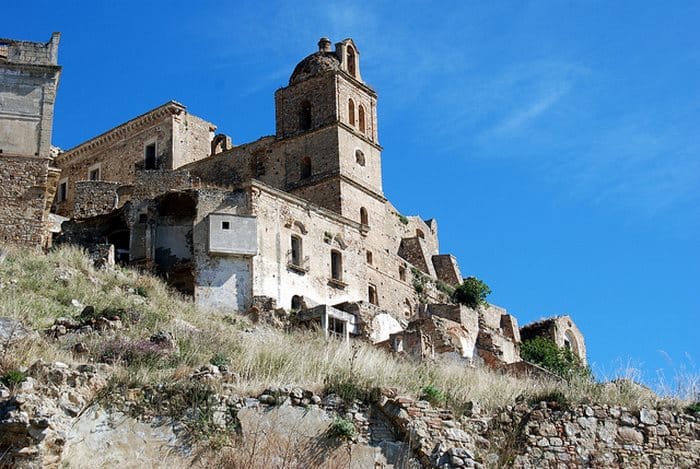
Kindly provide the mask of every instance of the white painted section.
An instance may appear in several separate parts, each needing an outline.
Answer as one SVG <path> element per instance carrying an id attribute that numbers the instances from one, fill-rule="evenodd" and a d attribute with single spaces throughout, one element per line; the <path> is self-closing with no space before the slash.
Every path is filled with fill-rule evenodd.
<path id="1" fill-rule="evenodd" d="M 249 257 L 215 257 L 199 266 L 196 276 L 195 302 L 200 305 L 230 311 L 243 312 L 249 305 L 248 303 L 252 296 L 251 271 Z"/>
<path id="2" fill-rule="evenodd" d="M 370 336 L 370 340 L 374 343 L 382 342 L 389 339 L 390 335 L 402 331 L 403 329 L 398 321 L 390 315 L 386 313 L 381 313 L 373 318 L 371 326 L 372 333 Z"/>
<path id="3" fill-rule="evenodd" d="M 257 254 L 257 217 L 237 215 L 216 213 L 209 214 L 209 254 L 234 255 L 252 256 Z"/>

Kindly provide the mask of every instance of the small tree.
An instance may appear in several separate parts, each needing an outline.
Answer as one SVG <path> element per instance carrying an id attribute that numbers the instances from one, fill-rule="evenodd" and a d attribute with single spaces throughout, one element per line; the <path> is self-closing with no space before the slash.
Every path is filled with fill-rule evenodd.
<path id="1" fill-rule="evenodd" d="M 471 308 L 476 308 L 480 305 L 487 304 L 486 298 L 491 292 L 490 288 L 481 280 L 475 277 L 469 277 L 464 279 L 462 284 L 455 289 L 452 295 L 452 300 L 456 302 L 467 306 Z"/>
<path id="2" fill-rule="evenodd" d="M 566 379 L 572 378 L 574 376 L 580 376 L 588 378 L 592 378 L 592 374 L 589 368 L 583 364 L 580 360 L 571 350 L 558 347 L 556 343 L 549 339 L 541 337 L 536 337 L 522 342 L 520 353 L 522 359 L 538 365 Z"/>

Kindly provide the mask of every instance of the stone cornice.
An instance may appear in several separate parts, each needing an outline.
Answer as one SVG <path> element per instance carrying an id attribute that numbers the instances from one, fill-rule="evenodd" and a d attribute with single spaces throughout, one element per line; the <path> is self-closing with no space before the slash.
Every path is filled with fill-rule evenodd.
<path id="1" fill-rule="evenodd" d="M 81 155 L 112 143 L 113 141 L 118 140 L 137 131 L 152 125 L 157 121 L 169 115 L 177 115 L 186 111 L 185 106 L 174 101 L 170 101 L 158 107 L 132 119 L 93 138 L 55 157 L 56 163 L 64 163 Z"/>

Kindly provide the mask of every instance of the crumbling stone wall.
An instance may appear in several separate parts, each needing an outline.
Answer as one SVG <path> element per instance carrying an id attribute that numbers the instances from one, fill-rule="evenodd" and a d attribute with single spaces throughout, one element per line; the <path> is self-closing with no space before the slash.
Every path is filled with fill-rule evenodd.
<path id="1" fill-rule="evenodd" d="M 146 145 L 156 144 L 156 167 L 160 170 L 171 170 L 189 162 L 208 157 L 214 126 L 193 115 L 187 113 L 183 105 L 171 101 L 106 132 L 57 156 L 55 160 L 56 164 L 62 171 L 62 177 L 67 183 L 66 200 L 56 200 L 56 212 L 61 215 L 70 217 L 75 203 L 77 182 L 90 179 L 90 171 L 99 168 L 99 180 L 127 184 L 134 184 L 137 171 L 145 170 L 145 157 Z"/>
<path id="2" fill-rule="evenodd" d="M 500 448 L 500 452 L 490 453 L 486 458 L 515 468 L 536 467 L 547 468 L 570 467 L 594 467 L 607 468 L 630 467 L 659 467 L 688 468 L 700 466 L 700 427 L 696 418 L 681 411 L 661 408 L 633 410 L 618 406 L 596 405 L 585 405 L 569 410 L 563 410 L 553 403 L 541 402 L 534 411 L 526 406 L 519 406 L 511 410 L 503 409 L 491 423 L 484 436 L 494 443 L 502 440 L 506 445 L 492 444 L 493 450 Z"/>
<path id="3" fill-rule="evenodd" d="M 135 180 L 133 186 L 133 193 L 131 197 L 135 200 L 143 200 L 157 196 L 165 189 L 172 191 L 189 189 L 199 186 L 199 182 L 197 178 L 193 178 L 187 171 L 162 169 L 158 170 L 137 170 L 135 174 Z"/>
<path id="4" fill-rule="evenodd" d="M 53 194 L 47 195 L 49 190 L 54 190 L 57 179 L 57 173 L 49 168 L 49 162 L 47 158 L 30 157 L 14 157 L 6 155 L 0 155 L 0 178 L 3 182 L 0 186 L 0 241 L 8 243 L 21 244 L 29 246 L 46 247 L 50 241 L 47 224 L 48 211 L 47 202 Z"/>
<path id="5" fill-rule="evenodd" d="M 585 365 L 586 361 L 586 350 L 584 337 L 569 315 L 563 315 L 534 322 L 524 326 L 519 330 L 523 341 L 531 339 L 535 337 L 544 337 L 556 343 L 558 347 L 571 350 Z"/>
<path id="6" fill-rule="evenodd" d="M 76 183 L 75 188 L 76 193 L 75 198 L 75 205 L 73 209 L 73 216 L 76 218 L 86 218 L 109 213 L 120 206 L 119 201 L 119 197 L 117 191 L 121 183 L 102 181 L 81 181 Z"/>

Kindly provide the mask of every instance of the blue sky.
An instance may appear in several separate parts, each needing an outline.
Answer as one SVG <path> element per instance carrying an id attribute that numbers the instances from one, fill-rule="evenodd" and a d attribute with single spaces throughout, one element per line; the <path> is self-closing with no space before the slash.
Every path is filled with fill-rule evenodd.
<path id="1" fill-rule="evenodd" d="M 62 31 L 59 59 L 64 68 L 56 106 L 54 144 L 67 148 L 173 98 L 241 143 L 274 133 L 273 91 L 285 85 L 296 63 L 315 50 L 318 37 L 329 36 L 333 42 L 352 36 L 360 50 L 362 76 L 379 93 L 379 127 L 386 194 L 402 213 L 438 219 L 442 251 L 457 255 L 464 275 L 477 275 L 492 287 L 491 301 L 507 308 L 523 324 L 547 315 L 571 314 L 586 336 L 589 356 L 599 377 L 611 377 L 630 364 L 642 370 L 644 381 L 654 384 L 660 371 L 670 386 L 677 373 L 700 374 L 698 335 L 700 316 L 700 35 L 698 2 L 469 2 L 298 2 L 256 4 L 252 2 L 35 2 L 31 13 L 17 1 L 3 6 L 3 37 L 47 41 L 52 31 Z"/>

